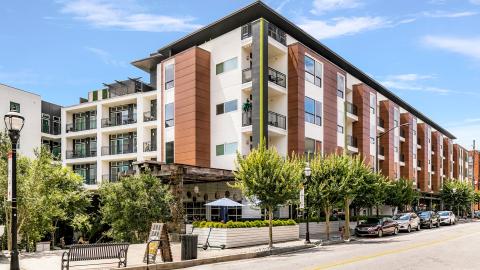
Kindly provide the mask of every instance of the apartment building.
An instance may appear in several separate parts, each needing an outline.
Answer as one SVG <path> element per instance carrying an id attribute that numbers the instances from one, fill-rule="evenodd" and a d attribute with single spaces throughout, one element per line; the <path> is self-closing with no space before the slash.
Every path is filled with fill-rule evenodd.
<path id="1" fill-rule="evenodd" d="M 61 126 L 60 111 L 61 106 L 41 100 L 39 95 L 6 85 L 0 83 L 0 114 L 2 118 L 0 122 L 0 130 L 5 132 L 5 126 L 2 116 L 11 111 L 21 113 L 25 118 L 24 127 L 20 137 L 19 143 L 17 147 L 19 154 L 29 157 L 35 157 L 35 150 L 40 148 L 41 144 L 45 146 L 60 160 L 60 145 L 61 137 L 60 128 Z"/>
<path id="2" fill-rule="evenodd" d="M 454 144 L 453 147 L 453 178 L 462 181 L 469 181 L 468 172 L 468 150 L 458 144 Z"/>

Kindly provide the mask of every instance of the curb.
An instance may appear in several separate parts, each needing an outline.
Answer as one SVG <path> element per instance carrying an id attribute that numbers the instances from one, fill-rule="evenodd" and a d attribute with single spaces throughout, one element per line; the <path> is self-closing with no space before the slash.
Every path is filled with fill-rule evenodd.
<path id="1" fill-rule="evenodd" d="M 178 269 L 216 263 L 233 261 L 257 258 L 293 252 L 312 248 L 317 246 L 313 244 L 306 244 L 306 245 L 287 247 L 279 248 L 268 250 L 247 253 L 230 255 L 210 258 L 198 259 L 176 262 L 171 262 L 155 264 L 145 265 L 140 265 L 132 266 L 124 268 L 111 268 L 114 269 L 137 270 L 157 270 Z"/>

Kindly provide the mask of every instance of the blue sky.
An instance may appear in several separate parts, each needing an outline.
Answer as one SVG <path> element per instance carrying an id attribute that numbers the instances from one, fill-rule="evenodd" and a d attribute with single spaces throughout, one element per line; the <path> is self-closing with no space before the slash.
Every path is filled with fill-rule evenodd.
<path id="1" fill-rule="evenodd" d="M 382 83 L 398 95 L 459 137 L 459 142 L 469 149 L 474 138 L 480 143 L 480 114 L 477 109 L 480 99 L 480 0 L 294 0 L 264 1 L 289 19 L 297 24 L 355 65 Z M 142 76 L 148 81 L 148 75 L 130 65 L 131 61 L 144 57 L 162 46 L 247 4 L 252 1 L 221 1 L 217 0 L 185 1 L 107 0 L 62 0 L 54 1 L 38 0 L 34 1 L 5 1 L 0 9 L 0 82 L 40 94 L 45 100 L 64 105 L 73 105 L 90 90 L 101 88 L 103 83 L 135 76 Z"/>

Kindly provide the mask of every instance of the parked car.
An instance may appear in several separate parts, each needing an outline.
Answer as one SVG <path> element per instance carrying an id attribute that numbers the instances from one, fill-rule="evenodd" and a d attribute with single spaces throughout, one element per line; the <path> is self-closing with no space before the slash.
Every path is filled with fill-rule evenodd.
<path id="1" fill-rule="evenodd" d="M 376 236 L 381 237 L 386 234 L 390 234 L 394 235 L 398 234 L 399 229 L 398 227 L 398 223 L 391 218 L 386 217 L 380 218 L 374 217 L 370 217 L 364 222 L 358 225 L 355 229 L 355 236 Z"/>
<path id="2" fill-rule="evenodd" d="M 440 217 L 436 212 L 432 211 L 424 211 L 420 213 L 419 214 L 421 227 L 426 227 L 430 229 L 431 229 L 434 227 L 440 227 Z"/>
<path id="3" fill-rule="evenodd" d="M 416 213 L 410 212 L 408 213 L 401 213 L 394 216 L 393 219 L 394 220 L 398 223 L 398 227 L 400 231 L 406 231 L 409 233 L 414 229 L 418 231 L 421 229 L 420 220 L 420 219 Z"/>
<path id="4" fill-rule="evenodd" d="M 453 225 L 456 223 L 456 219 L 455 214 L 451 211 L 440 211 L 438 213 L 440 217 L 440 224 L 443 225 Z"/>
<path id="5" fill-rule="evenodd" d="M 474 217 L 478 219 L 480 219 L 480 211 L 475 211 L 474 213 Z"/>

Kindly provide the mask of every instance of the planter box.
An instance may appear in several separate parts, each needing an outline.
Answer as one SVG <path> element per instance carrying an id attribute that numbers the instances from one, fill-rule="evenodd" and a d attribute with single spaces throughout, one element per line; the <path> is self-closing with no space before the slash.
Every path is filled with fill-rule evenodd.
<path id="1" fill-rule="evenodd" d="M 36 245 L 36 251 L 38 252 L 49 251 L 50 249 L 50 242 L 37 242 Z"/>
<path id="2" fill-rule="evenodd" d="M 256 227 L 252 228 L 212 228 L 209 239 L 210 245 L 215 246 L 225 245 L 226 248 L 230 248 L 247 246 L 268 244 L 269 238 L 268 227 Z M 273 227 L 273 242 L 279 242 L 299 240 L 299 225 L 294 225 L 290 226 L 279 226 Z M 193 233 L 198 235 L 198 244 L 203 245 L 206 241 L 210 228 L 194 228 Z"/>
<path id="3" fill-rule="evenodd" d="M 326 230 L 326 222 L 309 222 L 309 227 L 310 235 L 315 234 L 324 234 Z M 339 232 L 339 227 L 344 225 L 344 221 L 331 221 L 330 224 L 329 230 L 331 233 L 334 232 Z M 306 223 L 299 223 L 299 236 L 301 237 L 305 237 L 306 233 Z M 353 229 L 356 227 L 356 222 L 350 222 L 350 228 Z"/>

